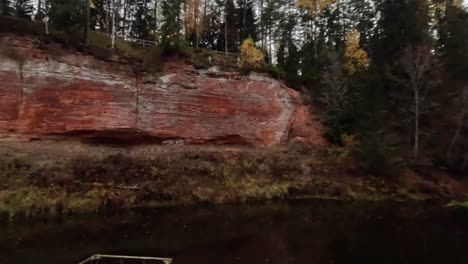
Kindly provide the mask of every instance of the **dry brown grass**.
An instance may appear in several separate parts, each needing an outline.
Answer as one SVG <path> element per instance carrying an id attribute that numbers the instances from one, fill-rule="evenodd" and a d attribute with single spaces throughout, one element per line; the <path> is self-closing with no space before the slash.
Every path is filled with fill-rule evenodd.
<path id="1" fill-rule="evenodd" d="M 127 147 L 116 147 L 97 145 L 87 145 L 77 142 L 38 142 L 25 143 L 0 143 L 0 212 L 9 216 L 26 215 L 75 213 L 94 212 L 111 208 L 129 208 L 140 206 L 167 204 L 217 203 L 244 202 L 280 198 L 309 197 L 335 199 L 363 199 L 367 200 L 415 198 L 415 196 L 396 183 L 379 178 L 360 175 L 343 158 L 343 151 L 338 149 L 328 149 L 298 144 L 282 147 L 255 149 L 239 147 L 191 146 L 158 146 L 154 145 Z M 121 187 L 136 187 L 134 190 Z"/>

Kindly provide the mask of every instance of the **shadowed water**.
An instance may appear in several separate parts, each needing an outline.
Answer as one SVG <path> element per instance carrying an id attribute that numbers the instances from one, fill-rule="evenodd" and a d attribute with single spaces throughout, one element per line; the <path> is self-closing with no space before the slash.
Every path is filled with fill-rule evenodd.
<path id="1" fill-rule="evenodd" d="M 426 204 L 365 203 L 311 201 L 305 202 L 259 204 L 255 205 L 212 207 L 189 207 L 142 210 L 117 214 L 82 217 L 50 221 L 40 221 L 9 224 L 3 223 L 0 230 L 0 264 L 75 264 L 89 256 L 97 253 L 173 257 L 176 264 L 221 263 L 225 264 L 294 263 L 306 264 L 321 263 L 391 264 L 402 263 L 442 263 L 468 263 L 468 215 L 466 211 Z"/>

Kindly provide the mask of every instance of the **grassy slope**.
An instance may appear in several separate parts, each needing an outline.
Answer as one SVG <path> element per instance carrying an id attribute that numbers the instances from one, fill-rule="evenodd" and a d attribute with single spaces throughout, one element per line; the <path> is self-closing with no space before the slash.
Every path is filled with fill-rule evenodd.
<path id="1" fill-rule="evenodd" d="M 424 188 L 409 189 L 395 181 L 372 177 L 347 176 L 353 173 L 339 150 L 324 149 L 299 145 L 264 149 L 226 148 L 203 146 L 153 146 L 121 147 L 85 145 L 77 142 L 31 142 L 29 143 L 0 143 L 0 215 L 11 218 L 17 215 L 25 215 L 76 213 L 94 212 L 110 208 L 125 208 L 174 204 L 244 202 L 277 198 L 311 197 L 333 199 L 368 200 L 395 199 L 450 198 L 435 189 L 429 196 Z M 131 190 L 122 187 L 137 187 Z"/>

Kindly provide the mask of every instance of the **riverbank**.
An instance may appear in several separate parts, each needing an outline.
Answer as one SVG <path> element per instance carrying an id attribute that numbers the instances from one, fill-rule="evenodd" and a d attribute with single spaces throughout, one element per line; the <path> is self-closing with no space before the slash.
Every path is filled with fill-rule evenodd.
<path id="1" fill-rule="evenodd" d="M 91 145 L 73 141 L 55 142 L 36 141 L 26 143 L 0 142 L 0 214 L 5 218 L 28 217 L 90 213 L 104 210 L 167 205 L 244 203 L 254 201 L 276 199 L 308 199 L 312 198 L 350 200 L 467 200 L 468 183 L 454 179 L 440 172 L 427 172 L 424 176 L 409 170 L 399 177 L 389 178 L 365 175 L 351 164 L 343 150 L 297 144 L 280 147 L 255 149 L 240 147 L 181 146 L 113 146 Z"/>

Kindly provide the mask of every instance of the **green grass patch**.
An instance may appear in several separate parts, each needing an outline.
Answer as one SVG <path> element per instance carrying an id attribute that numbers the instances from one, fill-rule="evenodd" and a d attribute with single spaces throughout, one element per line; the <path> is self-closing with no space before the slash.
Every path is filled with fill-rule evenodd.
<path id="1" fill-rule="evenodd" d="M 451 201 L 447 206 L 451 207 L 458 208 L 468 209 L 468 201 L 464 202 L 455 201 Z"/>

